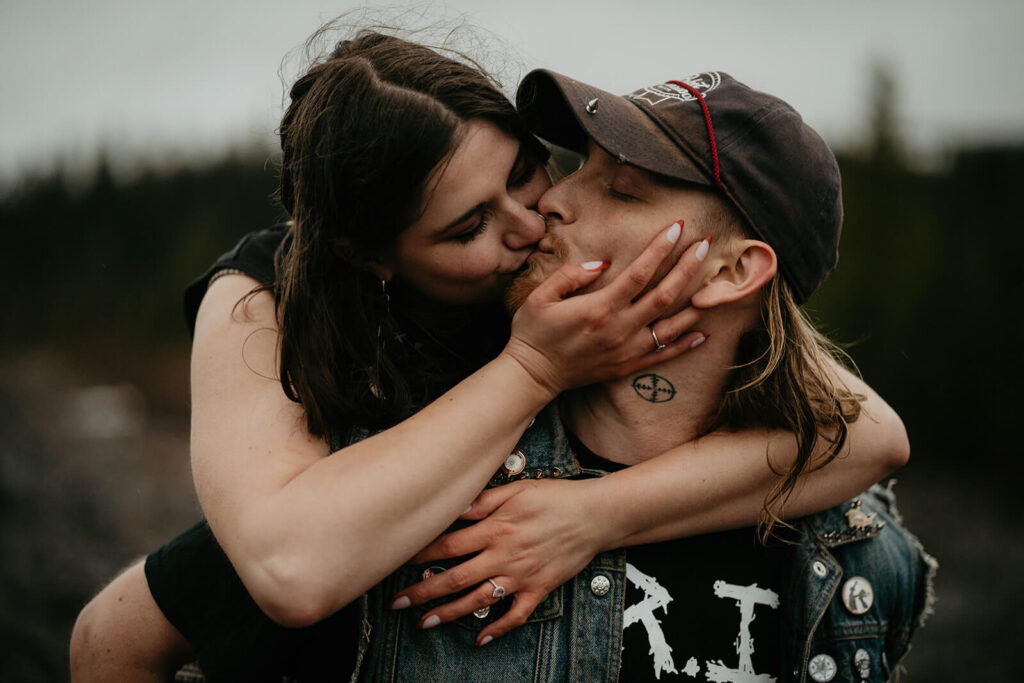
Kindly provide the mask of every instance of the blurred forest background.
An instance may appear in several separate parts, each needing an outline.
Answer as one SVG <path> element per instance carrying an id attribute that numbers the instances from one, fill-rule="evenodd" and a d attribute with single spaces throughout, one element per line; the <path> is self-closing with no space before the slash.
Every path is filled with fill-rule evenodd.
<path id="1" fill-rule="evenodd" d="M 89 180 L 59 172 L 23 180 L 0 195 L 0 264 L 6 300 L 0 328 L 0 681 L 66 681 L 67 643 L 75 615 L 92 594 L 123 565 L 173 536 L 199 515 L 188 470 L 188 339 L 181 311 L 181 288 L 245 233 L 272 224 L 282 216 L 269 197 L 277 181 L 267 150 L 253 148 L 208 165 L 115 176 L 102 160 Z M 1020 448 L 1013 433 L 1020 418 L 1022 371 L 1014 358 L 1024 344 L 1024 280 L 1015 259 L 1024 254 L 1024 228 L 1018 215 L 1024 179 L 1024 141 L 1017 145 L 953 149 L 925 163 L 900 148 L 890 79 L 880 70 L 875 80 L 872 134 L 856 146 L 839 150 L 847 214 L 839 268 L 809 305 L 824 329 L 847 346 L 866 379 L 900 412 L 910 432 L 914 454 L 897 487 L 906 521 L 940 562 L 937 612 L 915 640 L 905 681 L 1024 681 L 1021 570 L 1024 566 L 1015 495 Z"/>

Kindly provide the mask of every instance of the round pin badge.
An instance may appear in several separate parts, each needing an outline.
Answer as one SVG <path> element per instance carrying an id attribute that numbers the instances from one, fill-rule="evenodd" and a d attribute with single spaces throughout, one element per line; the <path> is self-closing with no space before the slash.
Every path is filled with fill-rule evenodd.
<path id="1" fill-rule="evenodd" d="M 834 678 L 837 672 L 836 662 L 830 655 L 822 653 L 815 656 L 808 662 L 808 673 L 812 679 L 818 683 L 826 683 Z"/>
<path id="2" fill-rule="evenodd" d="M 854 659 L 854 664 L 858 675 L 862 680 L 866 680 L 870 677 L 871 661 L 869 653 L 864 648 L 860 648 L 855 652 Z"/>
<path id="3" fill-rule="evenodd" d="M 854 576 L 845 582 L 842 589 L 842 601 L 847 610 L 853 614 L 858 615 L 864 614 L 872 607 L 874 598 L 872 585 L 866 578 L 859 576 Z"/>
<path id="4" fill-rule="evenodd" d="M 521 451 L 517 450 L 511 453 L 505 460 L 503 464 L 503 468 L 508 475 L 516 475 L 520 473 L 525 469 L 526 459 L 525 455 Z"/>

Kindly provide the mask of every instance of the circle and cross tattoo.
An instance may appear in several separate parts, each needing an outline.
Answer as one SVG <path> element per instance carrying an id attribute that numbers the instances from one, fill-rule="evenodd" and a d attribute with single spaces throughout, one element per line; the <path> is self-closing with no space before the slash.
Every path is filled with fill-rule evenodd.
<path id="1" fill-rule="evenodd" d="M 676 395 L 676 390 L 672 383 L 666 378 L 655 374 L 645 374 L 635 378 L 632 384 L 634 391 L 643 399 L 651 403 L 665 402 L 671 400 Z"/>

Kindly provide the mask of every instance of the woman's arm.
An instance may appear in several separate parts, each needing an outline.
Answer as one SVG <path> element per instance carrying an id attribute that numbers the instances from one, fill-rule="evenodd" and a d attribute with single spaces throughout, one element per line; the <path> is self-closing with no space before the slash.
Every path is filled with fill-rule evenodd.
<path id="1" fill-rule="evenodd" d="M 627 373 L 686 351 L 693 335 L 684 336 L 654 356 L 648 324 L 675 299 L 696 265 L 695 244 L 685 252 L 670 276 L 633 302 L 674 245 L 661 234 L 621 276 L 599 292 L 563 299 L 600 275 L 577 266 L 564 266 L 536 290 L 513 322 L 513 338 L 502 354 L 410 419 L 380 434 L 330 454 L 327 443 L 308 434 L 301 407 L 286 398 L 276 377 L 278 337 L 273 300 L 266 291 L 255 295 L 244 306 L 234 307 L 254 286 L 254 280 L 238 275 L 224 276 L 211 285 L 197 316 L 192 359 L 192 464 L 197 493 L 215 535 L 255 601 L 275 621 L 296 627 L 320 620 L 357 597 L 435 537 L 466 508 L 507 455 L 531 418 L 563 388 Z M 696 318 L 691 310 L 670 319 L 681 325 Z"/>
<path id="2" fill-rule="evenodd" d="M 515 603 L 508 613 L 480 632 L 477 643 L 521 625 L 546 594 L 579 572 L 598 552 L 624 546 L 656 542 L 757 524 L 765 498 L 780 478 L 769 466 L 769 460 L 777 473 L 785 470 L 797 456 L 793 435 L 776 431 L 752 430 L 730 434 L 718 432 L 602 478 L 571 481 L 537 480 L 518 482 L 484 491 L 461 518 L 480 522 L 437 539 L 413 559 L 421 563 L 479 553 L 458 567 L 459 572 L 443 572 L 396 595 L 396 607 L 419 604 L 496 577 L 509 593 L 515 593 Z M 861 417 L 849 426 L 848 441 L 841 455 L 821 469 L 802 475 L 791 497 L 777 513 L 787 520 L 832 507 L 854 496 L 907 462 L 910 452 L 905 430 L 897 414 L 868 386 L 844 370 L 836 368 L 847 387 L 866 396 Z M 486 584 L 481 588 L 425 614 L 422 621 L 436 615 L 444 623 L 493 602 Z"/>

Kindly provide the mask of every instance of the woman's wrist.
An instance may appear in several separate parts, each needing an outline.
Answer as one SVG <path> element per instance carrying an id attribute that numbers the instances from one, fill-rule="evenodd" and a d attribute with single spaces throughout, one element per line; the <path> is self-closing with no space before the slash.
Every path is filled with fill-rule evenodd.
<path id="1" fill-rule="evenodd" d="M 518 383 L 531 397 L 541 402 L 541 408 L 554 400 L 560 393 L 568 388 L 550 363 L 545 362 L 544 354 L 513 337 L 494 361 Z"/>

